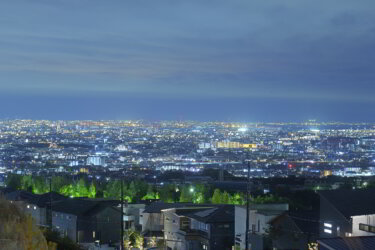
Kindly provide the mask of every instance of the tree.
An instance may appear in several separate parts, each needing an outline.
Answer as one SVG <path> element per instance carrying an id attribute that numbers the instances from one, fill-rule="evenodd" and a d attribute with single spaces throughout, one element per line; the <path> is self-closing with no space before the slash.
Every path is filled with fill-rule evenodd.
<path id="1" fill-rule="evenodd" d="M 18 250 L 30 250 L 35 249 L 46 250 L 50 250 L 54 249 L 52 244 L 48 244 L 42 233 L 39 229 L 35 224 L 30 215 L 26 215 L 19 210 L 17 206 L 1 198 L 0 199 L 0 224 L 1 245 L 1 249 Z"/>
<path id="2" fill-rule="evenodd" d="M 14 190 L 22 189 L 21 176 L 19 175 L 14 174 L 10 174 L 9 176 L 8 174 L 8 177 L 6 181 L 6 186 L 9 188 L 16 189 Z"/>
<path id="3" fill-rule="evenodd" d="M 26 190 L 30 192 L 33 192 L 33 180 L 31 175 L 25 175 L 21 177 L 21 188 L 22 190 Z"/>
<path id="4" fill-rule="evenodd" d="M 159 197 L 158 193 L 154 191 L 152 186 L 150 185 L 149 185 L 147 193 L 143 198 L 142 196 L 142 200 L 156 199 L 160 198 Z"/>
<path id="5" fill-rule="evenodd" d="M 192 202 L 192 194 L 191 189 L 192 187 L 187 186 L 189 185 L 184 185 L 181 190 L 180 198 L 180 202 Z"/>
<path id="6" fill-rule="evenodd" d="M 238 193 L 238 192 L 236 193 L 230 197 L 230 199 L 229 203 L 235 205 L 244 205 L 245 203 L 244 194 L 242 193 Z"/>
<path id="7" fill-rule="evenodd" d="M 175 185 L 171 184 L 167 184 L 169 185 L 164 185 L 159 189 L 160 197 L 161 200 L 167 203 L 173 203 L 175 200 L 176 193 L 176 189 Z"/>
<path id="8" fill-rule="evenodd" d="M 88 191 L 88 187 L 87 189 L 85 181 L 82 177 L 76 184 L 75 186 L 74 195 L 72 196 L 77 197 L 87 197 L 89 192 Z"/>
<path id="9" fill-rule="evenodd" d="M 132 230 L 128 230 L 124 232 L 123 242 L 124 240 L 124 248 L 127 249 L 131 249 L 134 247 L 139 249 L 143 249 L 144 239 L 140 234 L 139 232 Z"/>
<path id="10" fill-rule="evenodd" d="M 215 204 L 221 204 L 221 199 L 222 199 L 220 190 L 219 189 L 215 189 L 212 197 L 212 203 Z"/>
<path id="11" fill-rule="evenodd" d="M 158 246 L 157 245 L 157 239 L 154 235 L 154 237 L 152 237 L 148 243 L 148 247 L 151 248 Z"/>
<path id="12" fill-rule="evenodd" d="M 205 202 L 205 197 L 204 197 L 206 190 L 205 186 L 201 184 L 196 184 L 194 188 L 193 197 L 193 202 L 199 204 L 201 204 Z"/>
<path id="13" fill-rule="evenodd" d="M 226 191 L 225 190 L 221 197 L 221 203 L 225 204 L 229 204 L 230 202 L 230 194 Z"/>
<path id="14" fill-rule="evenodd" d="M 33 193 L 40 194 L 46 193 L 49 192 L 49 184 L 45 178 L 40 176 L 36 176 L 38 177 L 33 177 Z"/>
<path id="15" fill-rule="evenodd" d="M 88 197 L 91 198 L 95 198 L 96 196 L 96 188 L 93 182 L 92 181 L 88 191 Z"/>
<path id="16" fill-rule="evenodd" d="M 115 181 L 108 182 L 103 192 L 103 194 L 104 198 L 109 198 L 120 199 L 121 195 L 121 184 L 119 180 L 113 180 Z"/>
<path id="17" fill-rule="evenodd" d="M 135 199 L 137 194 L 137 190 L 136 185 L 134 181 L 131 181 L 128 188 L 128 193 L 131 200 L 134 200 Z"/>

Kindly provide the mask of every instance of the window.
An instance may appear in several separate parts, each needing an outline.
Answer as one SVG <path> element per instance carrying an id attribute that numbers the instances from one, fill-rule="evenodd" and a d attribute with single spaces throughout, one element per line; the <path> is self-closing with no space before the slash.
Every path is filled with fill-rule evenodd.
<path id="1" fill-rule="evenodd" d="M 93 238 L 95 238 L 96 234 L 95 230 L 94 232 L 93 230 Z"/>
<path id="2" fill-rule="evenodd" d="M 332 230 L 330 229 L 326 229 L 325 227 L 324 231 L 325 233 L 332 234 Z"/>
<path id="3" fill-rule="evenodd" d="M 324 223 L 324 227 L 331 228 L 332 228 L 332 224 L 328 223 Z"/>
<path id="4" fill-rule="evenodd" d="M 360 223 L 359 226 L 359 230 L 367 232 L 375 233 L 375 226 L 364 224 Z"/>
<path id="5" fill-rule="evenodd" d="M 219 227 L 217 228 L 228 228 L 231 226 L 228 224 L 222 224 L 217 226 Z"/>

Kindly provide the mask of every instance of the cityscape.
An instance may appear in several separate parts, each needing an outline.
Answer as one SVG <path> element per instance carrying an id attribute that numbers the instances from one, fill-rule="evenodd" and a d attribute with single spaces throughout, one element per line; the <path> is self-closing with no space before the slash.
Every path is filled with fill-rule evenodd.
<path id="1" fill-rule="evenodd" d="M 0 250 L 375 250 L 375 0 L 325 0 L 229 0 L 127 0 L 0 0 Z"/>
<path id="2" fill-rule="evenodd" d="M 41 228 L 51 228 L 46 235 L 47 239 L 54 240 L 51 246 L 60 249 L 166 249 L 246 249 L 246 244 L 253 249 L 318 249 L 319 245 L 326 244 L 324 239 L 342 235 L 350 237 L 371 235 L 375 227 L 371 226 L 371 201 L 375 186 L 375 123 L 348 123 L 308 121 L 301 123 L 245 123 L 178 121 L 151 122 L 142 120 L 126 121 L 107 121 L 0 120 L 0 189 L 6 199 L 16 203 Z M 342 204 L 346 202 L 350 204 L 357 202 L 352 211 L 346 211 Z M 246 210 L 249 215 L 249 235 L 246 240 Z M 339 218 L 332 221 L 332 205 Z M 352 220 L 341 219 L 340 214 Z"/>

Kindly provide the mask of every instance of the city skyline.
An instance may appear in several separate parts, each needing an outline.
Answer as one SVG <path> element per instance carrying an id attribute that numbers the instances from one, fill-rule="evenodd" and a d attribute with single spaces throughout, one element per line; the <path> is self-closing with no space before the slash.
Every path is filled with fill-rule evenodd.
<path id="1" fill-rule="evenodd" d="M 249 122 L 304 121 L 308 120 L 354 122 L 375 122 L 375 99 L 372 94 L 375 90 L 374 17 L 375 2 L 366 0 L 359 3 L 350 1 L 316 1 L 312 3 L 296 1 L 258 1 L 250 2 L 238 0 L 229 2 L 225 1 L 154 2 L 142 1 L 132 2 L 114 1 L 110 4 L 97 1 L 18 1 L 4 1 L 0 10 L 0 92 L 1 118 L 61 119 L 66 120 L 95 119 L 200 120 L 240 121 Z"/>

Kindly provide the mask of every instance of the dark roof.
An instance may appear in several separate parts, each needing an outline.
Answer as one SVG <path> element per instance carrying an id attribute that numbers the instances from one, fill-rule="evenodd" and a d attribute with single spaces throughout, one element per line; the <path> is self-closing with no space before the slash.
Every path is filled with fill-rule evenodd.
<path id="1" fill-rule="evenodd" d="M 7 193 L 5 196 L 7 200 L 19 201 L 23 201 L 29 203 L 37 205 L 39 197 L 37 195 L 30 192 L 21 190 L 17 190 L 17 191 Z"/>
<path id="2" fill-rule="evenodd" d="M 143 237 L 147 238 L 150 237 L 156 237 L 160 238 L 164 237 L 164 233 L 161 231 L 146 231 L 141 233 Z"/>
<path id="3" fill-rule="evenodd" d="M 375 248 L 375 236 L 364 236 L 360 237 L 356 237 L 334 238 L 318 239 L 319 249 L 325 250 L 327 249 L 344 250 L 374 250 Z"/>
<path id="4" fill-rule="evenodd" d="M 173 208 L 178 208 L 186 206 L 190 206 L 194 204 L 190 203 L 166 203 L 159 201 L 158 202 L 154 202 L 147 206 L 143 212 L 144 213 L 161 213 L 161 210 Z"/>
<path id="5" fill-rule="evenodd" d="M 6 187 L 0 187 L 0 193 L 2 193 L 4 195 L 8 193 L 16 191 L 15 189 Z"/>
<path id="6" fill-rule="evenodd" d="M 314 210 L 312 211 L 295 211 L 286 213 L 286 216 L 290 217 L 293 220 L 296 225 L 302 232 L 307 233 L 318 235 L 319 233 L 319 215 L 318 211 Z"/>
<path id="7" fill-rule="evenodd" d="M 325 198 L 327 200 L 341 213 L 348 219 L 352 216 L 361 215 L 375 214 L 375 201 L 374 197 L 375 191 L 375 187 L 370 189 L 366 189 L 344 190 L 339 190 L 321 191 L 319 192 L 320 196 Z"/>
<path id="8" fill-rule="evenodd" d="M 79 216 L 86 216 L 93 215 L 101 211 L 106 208 L 110 207 L 114 207 L 118 205 L 118 201 L 99 201 L 84 199 L 74 199 L 70 198 L 53 204 L 52 209 L 53 211 L 65 213 L 69 214 L 73 214 Z"/>
<path id="9" fill-rule="evenodd" d="M 23 201 L 32 204 L 36 205 L 39 207 L 46 207 L 50 202 L 50 201 L 54 202 L 64 200 L 68 198 L 55 192 L 51 192 L 43 194 L 34 194 L 30 192 L 21 190 L 16 190 L 18 191 L 9 192 L 5 194 L 6 199 L 10 200 L 19 201 Z"/>
<path id="10" fill-rule="evenodd" d="M 51 201 L 54 202 L 60 201 L 68 199 L 68 197 L 62 195 L 56 192 L 50 192 L 40 195 L 39 196 L 38 203 L 37 201 L 39 207 L 46 207 Z"/>
<path id="11" fill-rule="evenodd" d="M 192 218 L 200 222 L 209 223 L 234 222 L 234 206 L 232 205 L 222 205 L 220 206 L 219 206 L 208 208 L 204 210 L 195 212 L 185 215 L 187 217 Z"/>

